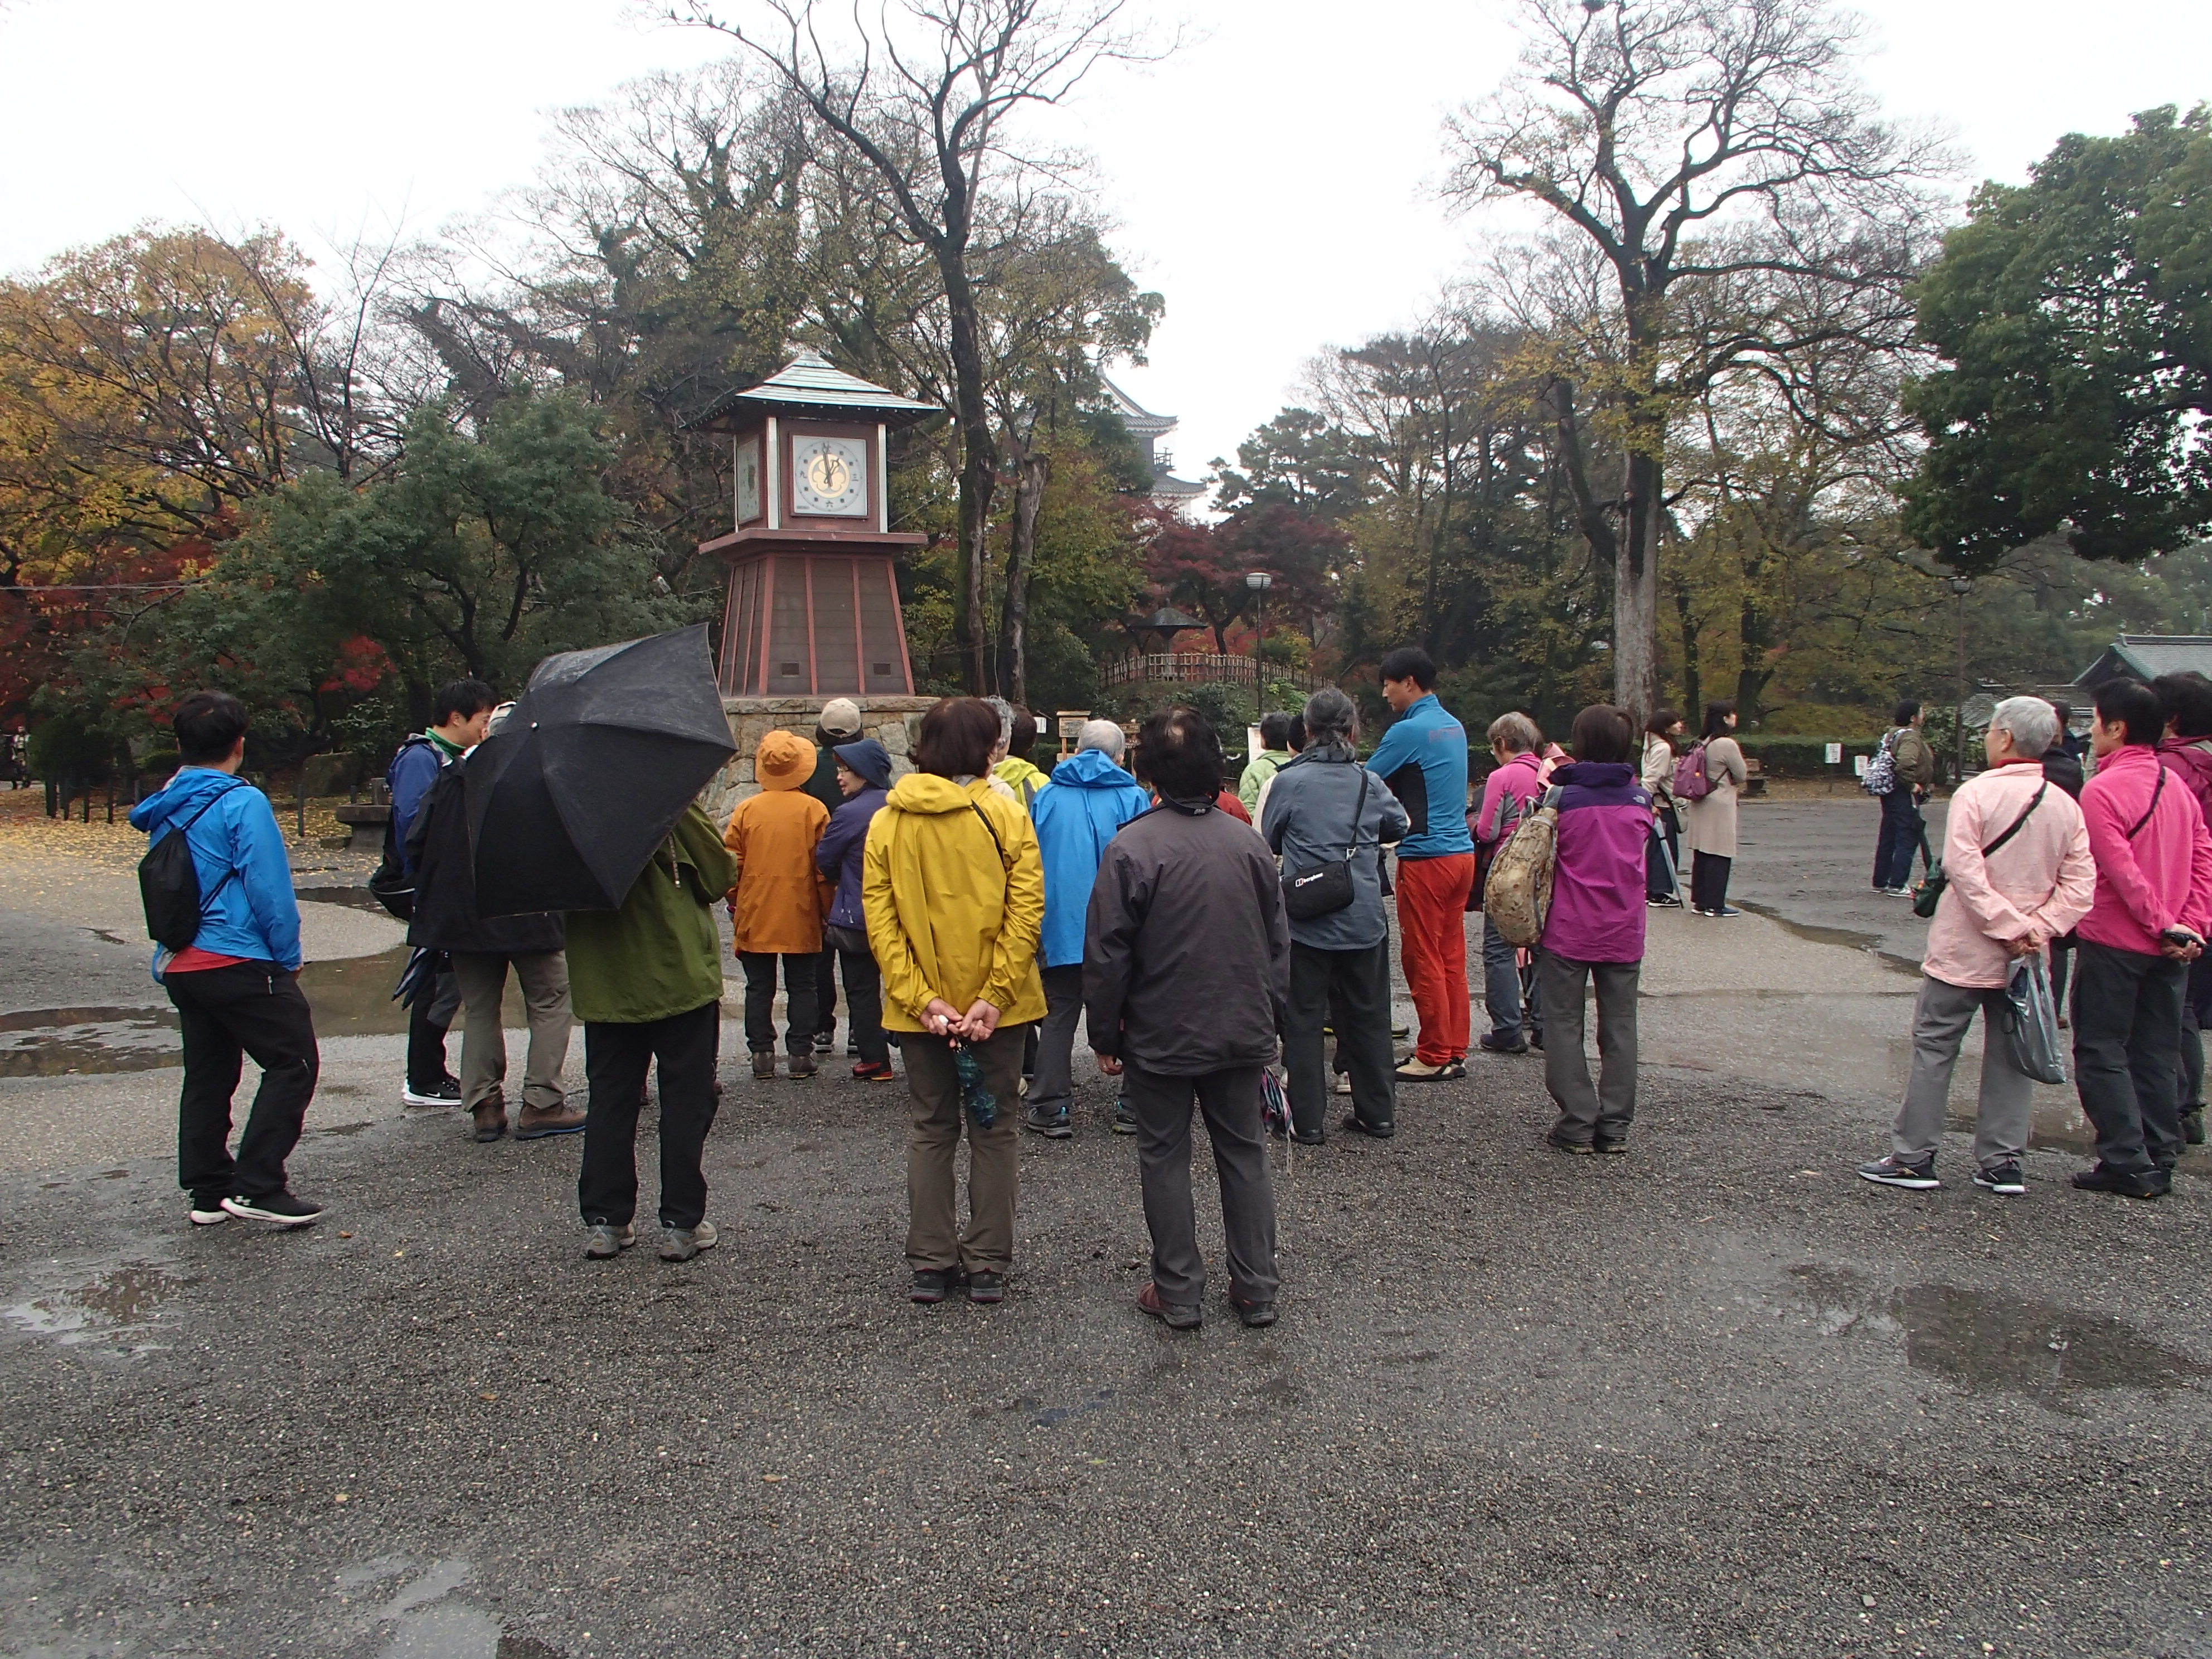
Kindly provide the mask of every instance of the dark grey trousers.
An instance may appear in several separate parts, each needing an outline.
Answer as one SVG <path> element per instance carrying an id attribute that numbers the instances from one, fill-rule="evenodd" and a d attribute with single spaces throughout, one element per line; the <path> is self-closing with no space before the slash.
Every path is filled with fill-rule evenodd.
<path id="1" fill-rule="evenodd" d="M 1248 1303 L 1273 1302 L 1279 1290 L 1275 1216 L 1261 1112 L 1260 1066 L 1240 1067 L 1194 1076 L 1155 1073 L 1125 1061 L 1125 1098 L 1138 1123 L 1138 1155 L 1144 1206 L 1153 1246 L 1153 1281 L 1164 1303 L 1194 1306 L 1202 1299 L 1206 1272 L 1198 1248 L 1191 1176 L 1193 1097 L 1205 1118 L 1218 1179 L 1232 1297 Z"/>
<path id="2" fill-rule="evenodd" d="M 2073 1007 L 2074 1054 L 2077 1090 L 2083 1109 L 2095 1128 L 2100 1160 L 2110 1169 L 2127 1174 L 2147 1174 L 2154 1167 L 2172 1169 L 2183 1146 L 2179 1116 L 2179 1051 L 2185 979 L 2185 963 L 2081 939 L 2077 945 Z"/>
<path id="3" fill-rule="evenodd" d="M 1383 1130 L 1395 1127 L 1395 1062 L 1391 1047 L 1389 942 L 1387 937 L 1372 946 L 1356 950 L 1327 950 L 1292 942 L 1290 995 L 1284 1018 L 1283 1048 L 1294 1127 L 1304 1137 L 1321 1135 L 1325 1132 L 1331 1074 L 1324 1060 L 1322 1024 L 1334 1024 L 1337 1055 L 1352 1079 L 1353 1109 L 1364 1124 Z"/>
<path id="4" fill-rule="evenodd" d="M 1037 1049 L 1026 1103 L 1030 1113 L 1041 1115 L 1073 1106 L 1073 1048 L 1083 1010 L 1083 970 L 1080 963 L 1064 966 L 1042 968 L 1041 975 L 1048 1010 L 1038 1030 Z"/>
<path id="5" fill-rule="evenodd" d="M 1584 963 L 1540 949 L 1537 960 L 1546 1013 L 1545 1083 L 1560 1111 L 1551 1133 L 1559 1140 L 1585 1144 L 1624 1139 L 1634 1115 L 1638 1065 L 1637 1015 L 1640 963 Z M 1597 1045 L 1601 1066 L 1600 1080 L 1594 1090 L 1583 1047 L 1585 986 L 1593 984 L 1595 989 Z"/>
<path id="6" fill-rule="evenodd" d="M 1893 1147 L 1898 1158 L 1914 1164 L 1938 1151 L 1947 1116 L 1950 1084 L 1955 1064 L 1977 1010 L 1983 1012 L 1984 1031 L 1974 1149 L 1977 1167 L 1984 1170 L 2025 1157 L 2031 1127 L 2033 1083 L 2019 1067 L 1993 1009 L 2002 995 L 2002 991 L 1960 988 L 1923 975 L 1914 1016 L 1912 1055 L 1905 1097 L 1894 1125 Z"/>

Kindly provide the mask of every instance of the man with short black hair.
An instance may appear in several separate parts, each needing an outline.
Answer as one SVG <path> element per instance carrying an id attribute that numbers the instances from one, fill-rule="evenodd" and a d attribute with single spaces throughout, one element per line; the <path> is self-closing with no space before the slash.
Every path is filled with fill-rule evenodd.
<path id="1" fill-rule="evenodd" d="M 289 1193 L 286 1169 L 319 1075 L 319 1054 L 310 1010 L 295 979 L 301 960 L 298 909 L 284 839 L 264 793 L 237 776 L 244 759 L 248 717 L 243 704 L 227 693 L 202 691 L 184 699 L 172 717 L 181 765 L 167 787 L 131 810 L 131 823 L 157 844 L 171 835 L 185 836 L 198 885 L 202 920 L 188 946 L 173 953 L 157 947 L 153 969 L 179 1012 L 184 1056 L 179 1138 L 179 1181 L 190 1196 L 192 1224 L 214 1226 L 233 1215 L 292 1228 L 313 1222 L 321 1210 Z M 235 1158 L 228 1147 L 233 1103 L 244 1056 L 251 1056 L 263 1073 Z"/>
<path id="2" fill-rule="evenodd" d="M 1925 715 L 1918 702 L 1904 699 L 1894 707 L 1893 729 L 1882 738 L 1881 750 L 1887 752 L 1887 787 L 1875 790 L 1871 779 L 1869 787 L 1881 802 L 1881 815 L 1872 881 L 1874 890 L 1888 896 L 1902 896 L 1909 890 L 1913 852 L 1922 845 L 1924 824 L 1918 802 L 1934 780 L 1935 756 L 1922 733 Z"/>
<path id="3" fill-rule="evenodd" d="M 442 686 L 434 698 L 432 724 L 404 742 L 387 769 L 391 842 L 408 875 L 420 874 L 406 848 L 421 805 L 443 769 L 483 741 L 499 698 L 490 685 L 466 677 Z M 411 998 L 403 1104 L 411 1107 L 448 1107 L 462 1103 L 463 1088 L 448 1067 L 445 1043 L 452 1020 L 460 1004 L 458 983 L 444 952 L 433 952 L 430 962 L 416 975 Z"/>
<path id="4" fill-rule="evenodd" d="M 1205 1116 L 1220 1188 L 1232 1305 L 1245 1325 L 1273 1324 L 1278 1286 L 1274 1214 L 1261 1111 L 1261 1070 L 1276 1057 L 1278 1030 L 1289 989 L 1290 941 L 1278 869 L 1265 842 L 1217 806 L 1223 763 L 1218 736 L 1202 714 L 1182 708 L 1154 715 L 1143 730 L 1137 758 L 1142 781 L 1157 791 L 1160 804 L 1125 824 L 1106 846 L 1089 902 L 1083 967 L 1087 1036 L 1105 1074 L 1121 1074 L 1138 1130 L 1140 1181 L 1153 1249 L 1153 1275 L 1139 1297 L 1139 1309 L 1179 1330 L 1200 1325 L 1206 1269 L 1197 1245 L 1190 1179 L 1193 1097 Z"/>
<path id="5" fill-rule="evenodd" d="M 1395 1068 L 1397 1080 L 1413 1082 L 1463 1078 L 1472 1018 L 1466 972 L 1465 913 L 1475 872 L 1474 842 L 1467 823 L 1468 757 L 1466 732 L 1433 695 L 1437 668 L 1426 651 L 1402 647 L 1386 654 L 1380 664 L 1382 694 L 1397 717 L 1369 759 L 1368 769 L 1383 779 L 1407 810 L 1412 828 L 1399 848 L 1397 893 L 1402 967 L 1419 1018 L 1417 1049 Z"/>
<path id="6" fill-rule="evenodd" d="M 2075 1187 L 2140 1199 L 2157 1199 L 2171 1190 L 2171 1172 L 2184 1144 L 2178 1108 L 2178 1060 L 2186 964 L 2199 957 L 2212 916 L 2212 844 L 2199 804 L 2188 788 L 2173 783 L 2155 751 L 2165 723 L 2156 696 L 2140 683 L 2116 680 L 2097 688 L 2091 743 L 2099 763 L 2080 800 L 2096 869 L 2095 896 L 2088 915 L 2079 923 L 2073 1018 L 2076 1085 L 2084 1110 L 2096 1129 L 2099 1163 L 2073 1177 Z"/>

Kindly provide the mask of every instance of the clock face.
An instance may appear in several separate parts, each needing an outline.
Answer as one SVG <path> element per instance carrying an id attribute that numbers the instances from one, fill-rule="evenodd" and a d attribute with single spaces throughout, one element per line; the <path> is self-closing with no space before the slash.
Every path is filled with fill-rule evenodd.
<path id="1" fill-rule="evenodd" d="M 736 459 L 736 520 L 741 526 L 762 517 L 761 449 L 757 441 L 745 441 L 738 447 Z"/>
<path id="2" fill-rule="evenodd" d="M 868 511 L 866 446 L 860 439 L 823 436 L 801 436 L 793 442 L 793 502 L 794 513 L 816 515 L 861 516 Z"/>

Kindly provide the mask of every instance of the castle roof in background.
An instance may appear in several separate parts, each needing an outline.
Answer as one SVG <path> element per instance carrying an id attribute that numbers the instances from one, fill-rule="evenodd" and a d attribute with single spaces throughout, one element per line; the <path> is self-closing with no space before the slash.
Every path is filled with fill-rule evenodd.
<path id="1" fill-rule="evenodd" d="M 685 425 L 692 428 L 705 428 L 750 410 L 797 410 L 817 414 L 874 416 L 894 425 L 907 424 L 944 412 L 933 405 L 908 398 L 835 368 L 823 356 L 810 349 L 803 350 L 774 375 L 752 387 L 726 392 Z"/>
<path id="2" fill-rule="evenodd" d="M 1110 380 L 1103 380 L 1111 406 L 1127 430 L 1144 446 L 1154 475 L 1150 494 L 1158 501 L 1192 500 L 1206 493 L 1206 485 L 1176 477 L 1170 472 L 1171 459 L 1158 449 L 1159 440 L 1177 427 L 1177 417 L 1156 414 L 1145 409 Z"/>
<path id="3" fill-rule="evenodd" d="M 2148 681 L 2169 673 L 2194 672 L 2212 679 L 2212 635 L 2120 635 L 2072 684 L 2090 690 L 2118 678 L 2135 678 Z"/>

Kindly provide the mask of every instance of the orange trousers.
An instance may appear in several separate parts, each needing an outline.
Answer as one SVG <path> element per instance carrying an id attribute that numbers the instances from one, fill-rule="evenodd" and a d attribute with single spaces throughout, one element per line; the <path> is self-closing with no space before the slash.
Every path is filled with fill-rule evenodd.
<path id="1" fill-rule="evenodd" d="M 1476 869 L 1472 853 L 1399 860 L 1396 880 L 1402 969 L 1419 1017 L 1416 1058 L 1427 1065 L 1464 1060 L 1471 1038 L 1464 916 Z"/>

